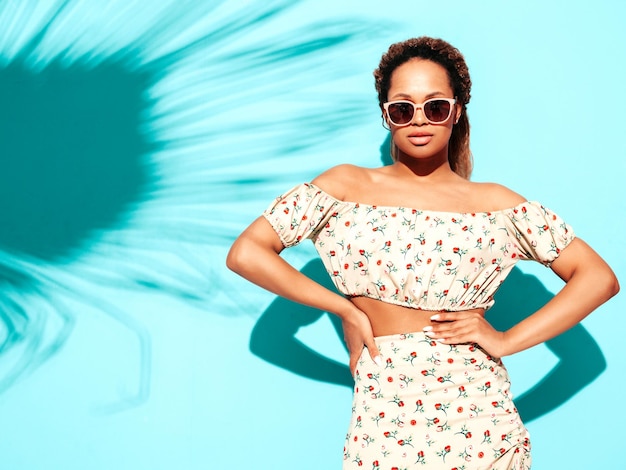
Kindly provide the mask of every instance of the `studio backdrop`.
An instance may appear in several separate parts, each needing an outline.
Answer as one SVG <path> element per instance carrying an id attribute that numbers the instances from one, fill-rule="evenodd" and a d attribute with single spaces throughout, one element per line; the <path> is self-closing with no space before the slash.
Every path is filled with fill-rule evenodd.
<path id="1" fill-rule="evenodd" d="M 626 6 L 617 0 L 567 2 L 286 0 L 209 1 L 205 0 L 3 0 L 0 4 L 0 426 L 0 468 L 9 470 L 204 469 L 320 470 L 340 468 L 351 403 L 351 382 L 339 324 L 327 313 L 295 305 L 251 285 L 225 269 L 225 255 L 234 239 L 279 194 L 339 163 L 373 166 L 389 164 L 389 134 L 382 126 L 371 72 L 390 43 L 421 35 L 443 37 L 464 52 L 474 84 L 469 108 L 476 181 L 495 181 L 558 212 L 625 280 L 626 148 L 623 132 L 626 97 L 623 91 Z M 625 303 L 620 295 L 562 336 L 504 360 L 512 377 L 516 403 L 531 432 L 536 470 L 617 468 L 623 463 Z M 563 286 L 553 272 L 534 262 L 519 263 L 500 292 L 488 318 L 502 330 L 535 311 Z M 321 283 L 330 283 L 309 242 L 284 253 L 285 259 Z"/>

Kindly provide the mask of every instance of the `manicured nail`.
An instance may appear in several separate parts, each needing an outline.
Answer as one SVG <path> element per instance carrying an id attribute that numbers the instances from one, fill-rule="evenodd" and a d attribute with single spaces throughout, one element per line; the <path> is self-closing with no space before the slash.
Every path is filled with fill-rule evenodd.
<path id="1" fill-rule="evenodd" d="M 432 331 L 425 331 L 424 334 L 429 337 L 430 337 L 437 336 L 435 335 L 437 334 Z"/>
<path id="2" fill-rule="evenodd" d="M 425 326 L 423 329 L 424 332 L 427 332 L 432 330 L 434 328 L 431 326 Z"/>
<path id="3" fill-rule="evenodd" d="M 430 317 L 430 319 L 434 321 L 438 321 L 440 319 L 440 315 L 438 314 L 436 314 Z"/>
<path id="4" fill-rule="evenodd" d="M 382 367 L 382 359 L 379 355 L 374 358 L 374 362 L 375 362 L 377 366 Z"/>

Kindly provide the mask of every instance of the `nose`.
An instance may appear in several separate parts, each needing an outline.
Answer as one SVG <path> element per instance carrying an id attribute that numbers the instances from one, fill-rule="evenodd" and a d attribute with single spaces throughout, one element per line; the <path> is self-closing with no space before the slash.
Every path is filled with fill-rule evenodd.
<path id="1" fill-rule="evenodd" d="M 415 106 L 413 119 L 411 120 L 411 124 L 417 125 L 420 126 L 428 123 L 428 122 L 424 114 L 422 107 Z"/>

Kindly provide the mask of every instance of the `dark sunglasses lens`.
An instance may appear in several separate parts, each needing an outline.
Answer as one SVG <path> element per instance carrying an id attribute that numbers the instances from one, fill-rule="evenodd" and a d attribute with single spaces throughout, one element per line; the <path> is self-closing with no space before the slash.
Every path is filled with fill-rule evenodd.
<path id="1" fill-rule="evenodd" d="M 414 112 L 414 108 L 412 104 L 408 103 L 393 103 L 388 106 L 389 119 L 395 124 L 398 125 L 402 125 L 407 123 L 411 121 L 413 117 Z"/>
<path id="2" fill-rule="evenodd" d="M 451 106 L 450 102 L 443 100 L 434 100 L 427 102 L 424 106 L 424 112 L 426 117 L 429 121 L 438 123 L 446 121 L 450 115 L 451 110 Z"/>

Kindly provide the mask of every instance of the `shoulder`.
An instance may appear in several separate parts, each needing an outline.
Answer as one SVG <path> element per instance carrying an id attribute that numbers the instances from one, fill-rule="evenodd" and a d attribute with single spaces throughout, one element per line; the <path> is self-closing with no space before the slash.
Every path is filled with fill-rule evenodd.
<path id="1" fill-rule="evenodd" d="M 371 179 L 374 170 L 350 164 L 342 164 L 329 169 L 312 180 L 311 183 L 323 190 L 325 192 L 337 199 L 344 200 L 346 195 L 350 193 L 350 188 L 356 185 L 361 185 Z"/>
<path id="2" fill-rule="evenodd" d="M 477 191 L 476 192 L 479 196 L 483 205 L 491 210 L 498 210 L 511 208 L 527 201 L 523 196 L 508 188 L 500 184 L 487 182 L 489 183 L 471 183 Z"/>

